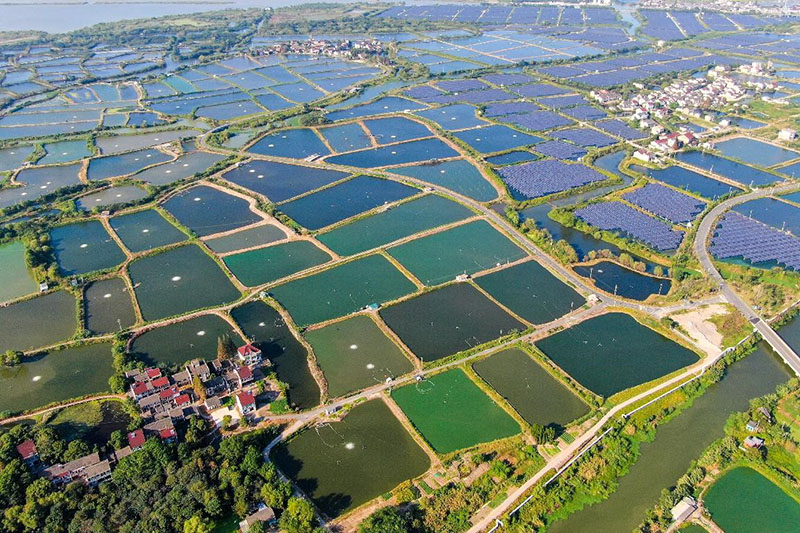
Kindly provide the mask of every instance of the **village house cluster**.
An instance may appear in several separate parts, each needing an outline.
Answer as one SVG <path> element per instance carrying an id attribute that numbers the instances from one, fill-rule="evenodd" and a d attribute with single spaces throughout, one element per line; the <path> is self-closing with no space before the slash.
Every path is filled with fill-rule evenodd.
<path id="1" fill-rule="evenodd" d="M 310 39 L 308 40 L 295 40 L 276 43 L 263 47 L 256 48 L 254 52 L 258 55 L 275 55 L 302 54 L 335 57 L 344 59 L 363 60 L 369 57 L 384 55 L 385 51 L 382 42 L 374 39 L 354 41 L 348 40 L 337 40 L 339 41 Z"/>

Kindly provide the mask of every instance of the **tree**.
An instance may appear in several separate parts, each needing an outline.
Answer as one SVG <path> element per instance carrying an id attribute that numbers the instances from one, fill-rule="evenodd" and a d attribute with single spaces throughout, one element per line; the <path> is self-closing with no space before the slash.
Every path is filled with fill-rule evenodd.
<path id="1" fill-rule="evenodd" d="M 91 453 L 91 449 L 85 441 L 77 439 L 70 442 L 69 443 L 66 450 L 63 455 L 63 461 L 68 462 L 85 456 Z"/>
<path id="2" fill-rule="evenodd" d="M 209 523 L 204 520 L 200 515 L 194 515 L 186 520 L 183 525 L 183 533 L 210 533 L 213 529 Z"/>
<path id="3" fill-rule="evenodd" d="M 389 506 L 378 510 L 364 520 L 360 525 L 358 529 L 359 533 L 403 533 L 408 531 L 408 521 L 407 517 L 403 515 L 394 506 Z"/>
<path id="4" fill-rule="evenodd" d="M 192 388 L 195 395 L 201 402 L 204 402 L 206 398 L 206 391 L 204 386 L 199 377 L 195 375 L 192 381 Z"/>
<path id="5" fill-rule="evenodd" d="M 21 363 L 23 353 L 18 351 L 12 350 L 7 350 L 3 355 L 3 364 L 6 366 L 15 366 Z"/>
<path id="6" fill-rule="evenodd" d="M 115 430 L 110 434 L 109 439 L 109 443 L 113 449 L 117 450 L 123 448 L 125 445 L 125 434 L 120 430 Z"/>
<path id="7" fill-rule="evenodd" d="M 310 502 L 302 498 L 292 497 L 289 500 L 285 510 L 281 516 L 279 526 L 288 533 L 306 533 L 313 530 L 315 514 L 313 507 Z"/>
<path id="8" fill-rule="evenodd" d="M 225 334 L 218 338 L 217 354 L 217 358 L 222 361 L 231 359 L 237 352 L 235 344 L 229 335 Z"/>

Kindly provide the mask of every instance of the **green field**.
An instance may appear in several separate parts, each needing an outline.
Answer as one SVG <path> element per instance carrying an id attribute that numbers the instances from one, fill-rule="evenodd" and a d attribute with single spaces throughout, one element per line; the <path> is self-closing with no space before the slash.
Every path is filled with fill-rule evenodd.
<path id="1" fill-rule="evenodd" d="M 369 316 L 360 315 L 318 329 L 306 332 L 305 336 L 312 347 L 318 363 L 324 374 L 328 383 L 328 393 L 330 397 L 338 397 L 347 393 L 384 382 L 389 377 L 393 378 L 409 372 L 413 369 L 413 365 L 403 354 L 399 347 L 386 336 Z"/>
<path id="2" fill-rule="evenodd" d="M 444 454 L 479 444 L 514 435 L 520 432 L 519 425 L 512 417 L 496 404 L 458 368 L 435 376 L 429 379 L 394 390 L 391 395 L 413 424 L 437 452 Z"/>
<path id="3" fill-rule="evenodd" d="M 739 467 L 727 472 L 708 489 L 704 498 L 704 503 L 712 518 L 727 533 L 749 533 L 757 531 L 775 533 L 786 533 L 797 532 L 800 524 L 800 503 L 757 471 L 746 467 Z"/>
<path id="4" fill-rule="evenodd" d="M 460 274 L 472 274 L 494 267 L 498 264 L 513 262 L 526 256 L 525 252 L 484 220 L 479 220 L 388 249 L 389 253 L 402 264 L 423 283 L 427 285 L 436 285 L 452 280 Z"/>

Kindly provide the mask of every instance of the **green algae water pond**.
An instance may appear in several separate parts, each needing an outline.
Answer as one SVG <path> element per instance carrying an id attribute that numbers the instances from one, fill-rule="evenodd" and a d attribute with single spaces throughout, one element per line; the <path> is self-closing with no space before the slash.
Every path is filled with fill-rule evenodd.
<path id="1" fill-rule="evenodd" d="M 210 360 L 216 359 L 218 338 L 228 334 L 238 346 L 244 342 L 229 323 L 217 315 L 209 314 L 150 330 L 134 338 L 129 351 L 136 357 L 149 365 L 165 364 L 171 366 L 179 366 L 186 362 L 195 358 Z"/>
<path id="2" fill-rule="evenodd" d="M 245 229 L 235 233 L 212 239 L 204 242 L 213 251 L 218 254 L 231 252 L 243 249 L 264 245 L 287 238 L 286 233 L 277 226 L 270 224 L 267 224 Z"/>
<path id="3" fill-rule="evenodd" d="M 336 517 L 392 489 L 403 482 L 423 474 L 430 466 L 429 458 L 380 399 L 366 402 L 353 408 L 342 421 L 305 429 L 286 443 L 281 443 L 272 450 L 271 458 L 282 472 L 296 483 L 327 516 Z"/>
<path id="4" fill-rule="evenodd" d="M 586 302 L 576 291 L 556 277 L 534 260 L 523 263 L 476 278 L 475 282 L 500 303 L 524 319 L 534 324 L 543 324 L 554 320 L 573 310 L 581 307 Z"/>
<path id="5" fill-rule="evenodd" d="M 578 531 L 592 531 L 600 533 L 616 533 L 633 530 L 644 519 L 646 511 L 657 502 L 662 489 L 673 485 L 707 446 L 724 435 L 724 424 L 731 413 L 747 409 L 751 399 L 773 392 L 776 386 L 792 377 L 780 359 L 762 342 L 756 351 L 729 367 L 724 378 L 707 389 L 705 393 L 694 401 L 691 407 L 657 429 L 654 441 L 642 443 L 638 460 L 631 467 L 628 474 L 621 478 L 617 490 L 606 500 L 586 508 L 548 527 L 549 533 L 572 533 Z M 800 329 L 800 322 L 795 321 L 784 328 Z M 772 531 L 767 528 L 755 531 Z"/>
<path id="6" fill-rule="evenodd" d="M 85 313 L 86 329 L 99 334 L 120 331 L 133 325 L 137 320 L 127 285 L 121 277 L 92 282 L 85 290 Z"/>
<path id="7" fill-rule="evenodd" d="M 14 412 L 34 409 L 51 403 L 109 390 L 108 379 L 113 375 L 111 346 L 108 342 L 64 349 L 34 356 L 13 367 L 0 367 L 0 411 L 10 411 Z"/>
<path id="8" fill-rule="evenodd" d="M 631 315 L 615 312 L 590 319 L 536 342 L 536 346 L 562 369 L 585 387 L 599 395 L 607 397 L 626 389 L 658 378 L 698 361 L 698 356 L 688 349 L 640 324 Z"/>
<path id="9" fill-rule="evenodd" d="M 396 259 L 424 284 L 435 285 L 450 281 L 460 274 L 471 274 L 494 267 L 499 264 L 513 262 L 526 256 L 525 252 L 485 220 L 478 220 L 438 233 L 420 238 L 389 249 L 388 253 Z"/>
<path id="10" fill-rule="evenodd" d="M 755 531 L 768 531 L 772 533 L 787 533 L 796 532 L 800 522 L 800 503 L 756 470 L 746 467 L 738 467 L 727 472 L 712 485 L 708 489 L 704 496 L 704 505 L 711 515 L 713 521 L 727 533 L 747 533 Z"/>
<path id="11" fill-rule="evenodd" d="M 77 327 L 76 308 L 76 298 L 67 291 L 59 291 L 41 296 L 5 307 L 0 307 L 0 353 L 10 350 L 29 350 L 44 346 L 48 346 L 69 339 L 75 332 Z"/>
<path id="12" fill-rule="evenodd" d="M 321 242 L 340 255 L 351 255 L 378 247 L 425 230 L 452 223 L 473 216 L 472 211 L 457 203 L 437 195 L 427 195 L 402 204 L 390 210 L 370 216 L 336 228 L 317 237 Z"/>
<path id="13" fill-rule="evenodd" d="M 299 326 L 305 326 L 353 313 L 372 303 L 378 304 L 399 298 L 415 291 L 415 285 L 409 280 L 386 259 L 379 255 L 373 255 L 300 279 L 291 281 L 272 290 L 275 299 L 285 307 Z"/>
<path id="14" fill-rule="evenodd" d="M 307 350 L 293 334 L 281 315 L 272 307 L 261 301 L 253 301 L 233 309 L 231 315 L 248 338 L 252 339 L 261 350 L 264 358 L 269 360 L 279 380 L 289 385 L 288 399 L 291 404 L 301 409 L 312 408 L 320 403 L 320 389 L 310 370 Z"/>
<path id="15" fill-rule="evenodd" d="M 246 286 L 252 287 L 272 282 L 290 275 L 327 262 L 331 260 L 330 255 L 307 240 L 294 241 L 248 251 L 234 255 L 226 256 L 223 260 L 233 274 Z"/>
<path id="16" fill-rule="evenodd" d="M 13 242 L 0 246 L 0 302 L 6 302 L 33 293 L 38 289 L 38 285 L 33 278 L 27 267 L 25 257 L 25 245 L 20 241 L 13 241 Z"/>
<path id="17" fill-rule="evenodd" d="M 519 425 L 508 413 L 495 403 L 460 369 L 453 369 L 419 382 L 396 389 L 390 394 L 413 424 L 437 452 L 444 454 L 483 443 L 515 435 L 520 431 Z"/>
<path id="18" fill-rule="evenodd" d="M 549 373 L 528 354 L 518 348 L 514 348 L 497 353 L 473 365 L 474 370 L 514 408 L 527 423 L 545 426 L 552 425 L 564 426 L 589 412 L 589 406 L 585 403 L 566 386 Z"/>
<path id="19" fill-rule="evenodd" d="M 380 316 L 415 355 L 425 361 L 434 361 L 485 343 L 508 334 L 514 330 L 523 331 L 527 326 L 506 312 L 468 283 L 457 283 L 380 310 Z"/>
<path id="20" fill-rule="evenodd" d="M 317 361 L 328 383 L 328 392 L 330 397 L 338 397 L 357 390 L 382 383 L 388 378 L 394 378 L 412 371 L 414 366 L 403 354 L 400 348 L 387 337 L 369 316 L 360 315 L 317 329 L 305 332 L 305 337 L 312 347 Z"/>
<path id="21" fill-rule="evenodd" d="M 239 292 L 216 262 L 195 245 L 187 245 L 154 255 L 138 259 L 130 264 L 129 272 L 144 320 L 153 320 L 182 314 L 192 310 L 215 306 L 235 301 L 241 296 Z"/>

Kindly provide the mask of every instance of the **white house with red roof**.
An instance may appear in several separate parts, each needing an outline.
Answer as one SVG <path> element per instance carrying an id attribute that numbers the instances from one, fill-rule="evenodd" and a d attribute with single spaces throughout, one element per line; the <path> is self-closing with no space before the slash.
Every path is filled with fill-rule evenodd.
<path id="1" fill-rule="evenodd" d="M 23 461 L 30 466 L 35 465 L 39 460 L 39 454 L 34 442 L 29 439 L 19 444 L 16 448 Z"/>
<path id="2" fill-rule="evenodd" d="M 262 361 L 262 351 L 252 344 L 247 344 L 238 348 L 237 355 L 242 364 L 252 367 L 258 364 Z"/>
<path id="3" fill-rule="evenodd" d="M 145 444 L 146 440 L 144 432 L 142 429 L 138 429 L 128 434 L 128 443 L 131 450 L 132 451 L 138 450 L 140 448 Z"/>
<path id="4" fill-rule="evenodd" d="M 240 393 L 236 396 L 236 400 L 237 406 L 242 415 L 246 415 L 256 410 L 256 401 L 254 396 L 249 391 L 245 391 Z"/>

